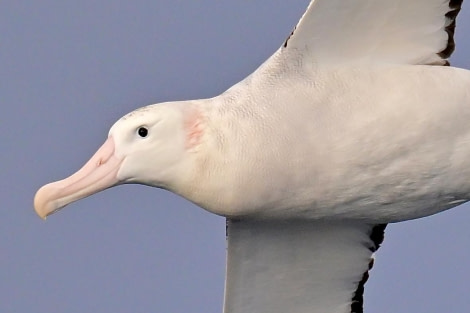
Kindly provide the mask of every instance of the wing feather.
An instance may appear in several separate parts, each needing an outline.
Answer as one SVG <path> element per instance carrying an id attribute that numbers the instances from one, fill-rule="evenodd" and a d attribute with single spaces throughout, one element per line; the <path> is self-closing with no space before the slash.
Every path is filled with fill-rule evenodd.
<path id="1" fill-rule="evenodd" d="M 257 312 L 282 313 L 288 312 L 349 313 L 362 313 L 364 285 L 369 277 L 368 273 L 373 264 L 373 254 L 383 241 L 385 224 L 373 225 L 352 222 L 302 221 L 268 221 L 227 220 L 227 264 L 224 312 L 228 313 Z"/>
<path id="2" fill-rule="evenodd" d="M 282 49 L 295 49 L 299 51 L 306 57 L 311 58 L 319 64 L 330 63 L 360 62 L 411 64 L 449 65 L 448 60 L 455 47 L 454 39 L 455 22 L 463 1 L 461 0 L 313 0 L 309 6 L 294 30 L 284 43 Z"/>

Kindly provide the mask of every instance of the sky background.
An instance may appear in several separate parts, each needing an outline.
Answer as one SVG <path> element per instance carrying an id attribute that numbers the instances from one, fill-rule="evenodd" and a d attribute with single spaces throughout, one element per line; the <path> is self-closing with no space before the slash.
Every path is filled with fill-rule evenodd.
<path id="1" fill-rule="evenodd" d="M 192 1 L 170 0 L 98 1 L 0 0 L 0 149 L 1 153 L 0 174 L 0 313 L 19 312 L 106 312 L 180 312 L 209 313 L 222 312 L 225 260 L 225 219 L 209 213 L 168 192 L 142 186 L 119 186 L 73 204 L 44 222 L 35 215 L 32 204 L 34 194 L 41 185 L 67 176 L 79 168 L 106 139 L 109 127 L 122 115 L 140 106 L 163 101 L 210 97 L 220 93 L 249 74 L 281 45 L 307 6 L 308 1 Z M 417 313 L 470 312 L 470 206 L 465 205 L 432 217 L 389 226 L 365 292 L 365 313 L 413 312 Z M 466 0 L 457 22 L 456 51 L 452 59 L 454 66 L 470 68 L 470 1 Z"/>

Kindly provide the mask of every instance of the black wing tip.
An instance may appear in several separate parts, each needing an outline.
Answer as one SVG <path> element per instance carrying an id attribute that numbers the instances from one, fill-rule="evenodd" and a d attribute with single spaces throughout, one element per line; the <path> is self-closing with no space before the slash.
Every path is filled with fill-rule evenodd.
<path id="1" fill-rule="evenodd" d="M 358 286 L 353 296 L 351 304 L 351 313 L 363 313 L 363 299 L 365 283 L 366 283 L 369 277 L 369 271 L 373 268 L 374 262 L 374 258 L 371 258 L 368 265 L 368 270 L 364 272 L 361 280 L 358 284 Z M 368 248 L 373 252 L 377 251 L 383 242 L 385 233 L 385 229 L 388 224 L 379 224 L 374 226 L 373 225 L 371 232 L 369 236 L 372 243 L 372 246 Z"/>

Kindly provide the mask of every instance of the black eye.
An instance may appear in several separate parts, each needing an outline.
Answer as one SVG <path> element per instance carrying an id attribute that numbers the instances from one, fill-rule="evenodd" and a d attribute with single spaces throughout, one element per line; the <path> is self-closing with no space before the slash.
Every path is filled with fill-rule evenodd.
<path id="1" fill-rule="evenodd" d="M 145 127 L 139 127 L 137 131 L 137 132 L 139 136 L 144 138 L 145 137 L 148 135 L 148 129 Z"/>

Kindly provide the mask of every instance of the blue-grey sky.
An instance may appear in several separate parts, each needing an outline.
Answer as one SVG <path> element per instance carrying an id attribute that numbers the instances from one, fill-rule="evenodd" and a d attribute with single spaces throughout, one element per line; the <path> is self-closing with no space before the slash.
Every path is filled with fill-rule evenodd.
<path id="1" fill-rule="evenodd" d="M 225 219 L 209 213 L 168 192 L 142 186 L 120 186 L 73 204 L 44 222 L 35 215 L 32 205 L 33 194 L 42 184 L 67 176 L 80 167 L 104 141 L 113 122 L 125 113 L 143 105 L 164 101 L 208 97 L 217 95 L 250 73 L 282 43 L 306 7 L 309 0 L 295 1 L 191 1 L 169 0 L 103 1 L 6 0 L 0 2 L 0 129 L 1 133 L 0 196 L 2 202 L 0 236 L 0 312 L 66 312 L 70 313 L 95 312 L 222 312 L 225 258 Z M 423 312 L 470 312 L 470 226 L 470 207 L 464 205 L 450 211 L 428 218 L 389 226 L 384 244 L 377 257 L 376 265 L 366 286 L 366 313 Z M 466 0 L 457 25 L 457 49 L 452 60 L 455 66 L 470 68 L 470 1 Z"/>

